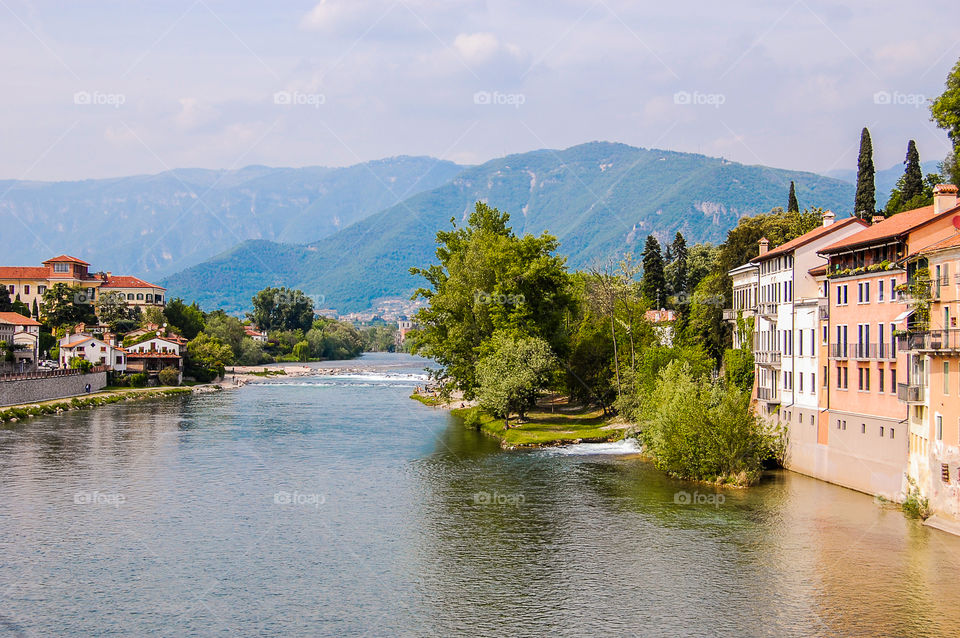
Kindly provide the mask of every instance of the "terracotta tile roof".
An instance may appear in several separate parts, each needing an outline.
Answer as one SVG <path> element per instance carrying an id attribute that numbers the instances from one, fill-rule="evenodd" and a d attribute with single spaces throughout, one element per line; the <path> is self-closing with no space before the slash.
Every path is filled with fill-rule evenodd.
<path id="1" fill-rule="evenodd" d="M 33 319 L 14 312 L 0 312 L 0 323 L 16 325 L 17 326 L 40 326 L 41 323 Z"/>
<path id="2" fill-rule="evenodd" d="M 927 206 L 897 214 L 864 230 L 821 250 L 820 253 L 825 254 L 839 252 L 848 249 L 894 239 L 910 232 L 932 221 L 960 213 L 960 207 L 956 207 L 935 215 L 933 205 Z"/>
<path id="3" fill-rule="evenodd" d="M 173 353 L 162 353 L 154 351 L 148 351 L 142 352 L 131 350 L 127 352 L 128 359 L 164 358 L 181 358 L 181 355 Z"/>
<path id="4" fill-rule="evenodd" d="M 162 287 L 131 276 L 110 276 L 100 288 L 153 288 L 161 290 L 167 290 Z"/>
<path id="5" fill-rule="evenodd" d="M 960 247 L 960 231 L 955 235 L 936 242 L 917 251 L 920 254 L 926 254 L 949 248 Z"/>
<path id="6" fill-rule="evenodd" d="M 0 279 L 47 279 L 49 274 L 49 268 L 43 267 L 0 267 Z"/>
<path id="7" fill-rule="evenodd" d="M 82 339 L 66 344 L 60 346 L 61 349 L 72 349 L 84 344 L 90 341 L 94 338 L 89 336 Z"/>
<path id="8" fill-rule="evenodd" d="M 836 222 L 828 226 L 820 226 L 763 254 L 758 256 L 750 261 L 758 263 L 767 259 L 788 253 L 799 247 L 811 242 L 832 232 L 846 227 L 856 223 L 861 224 L 864 228 L 869 227 L 867 223 L 855 217 L 849 217 Z"/>
<path id="9" fill-rule="evenodd" d="M 88 266 L 90 265 L 89 263 L 77 258 L 67 255 L 59 255 L 59 256 L 49 259 L 43 262 L 44 264 L 54 262 L 70 262 Z"/>
<path id="10" fill-rule="evenodd" d="M 813 277 L 825 275 L 827 271 L 827 266 L 825 263 L 824 265 L 818 266 L 810 269 L 808 272 Z"/>

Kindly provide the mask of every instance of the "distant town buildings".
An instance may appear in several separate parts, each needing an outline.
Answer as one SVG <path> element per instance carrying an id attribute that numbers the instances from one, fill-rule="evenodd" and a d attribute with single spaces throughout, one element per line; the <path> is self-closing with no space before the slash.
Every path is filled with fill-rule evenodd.
<path id="1" fill-rule="evenodd" d="M 41 324 L 37 321 L 14 312 L 0 312 L 0 340 L 12 345 L 14 349 L 14 359 L 13 363 L 15 371 L 33 370 L 36 366 L 39 355 L 39 334 Z"/>

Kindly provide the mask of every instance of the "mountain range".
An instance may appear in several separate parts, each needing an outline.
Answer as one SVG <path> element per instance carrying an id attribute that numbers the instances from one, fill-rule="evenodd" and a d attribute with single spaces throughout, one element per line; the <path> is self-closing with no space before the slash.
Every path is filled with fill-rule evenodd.
<path id="1" fill-rule="evenodd" d="M 420 192 L 445 184 L 465 168 L 451 162 L 425 157 L 396 157 L 343 168 L 278 168 L 251 166 L 237 170 L 178 169 L 154 175 L 66 182 L 0 181 L 0 223 L 5 239 L 3 260 L 4 265 L 38 265 L 41 260 L 64 253 L 83 258 L 99 270 L 127 273 L 154 280 L 203 261 L 246 240 L 259 239 L 300 243 L 318 240 Z"/>
<path id="2" fill-rule="evenodd" d="M 451 218 L 462 224 L 479 200 L 509 213 L 516 233 L 553 233 L 574 269 L 626 252 L 640 253 L 648 233 L 668 242 L 680 230 L 690 242 L 721 241 L 740 217 L 769 211 L 774 206 L 785 206 L 790 181 L 795 181 L 801 206 L 830 208 L 842 216 L 849 213 L 855 190 L 851 183 L 811 173 L 747 165 L 702 155 L 633 147 L 617 143 L 593 142 L 561 150 L 540 150 L 504 157 L 462 170 L 444 184 L 419 192 L 320 239 L 295 243 L 257 239 L 245 241 L 210 259 L 161 280 L 169 295 L 197 301 L 205 308 L 220 307 L 234 313 L 248 308 L 253 293 L 268 285 L 298 286 L 324 306 L 344 312 L 367 309 L 376 298 L 409 294 L 420 283 L 408 273 L 411 266 L 429 264 L 434 256 L 436 230 L 450 228 Z"/>

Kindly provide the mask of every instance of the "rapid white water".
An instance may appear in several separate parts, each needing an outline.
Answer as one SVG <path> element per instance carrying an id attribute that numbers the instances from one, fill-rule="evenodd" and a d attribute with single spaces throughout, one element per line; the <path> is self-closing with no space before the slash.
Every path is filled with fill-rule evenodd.
<path id="1" fill-rule="evenodd" d="M 542 449 L 540 452 L 547 455 L 582 456 L 591 455 L 622 455 L 639 453 L 641 449 L 637 439 L 632 438 L 629 438 L 618 441 L 601 443 L 583 443 L 566 446 Z"/>

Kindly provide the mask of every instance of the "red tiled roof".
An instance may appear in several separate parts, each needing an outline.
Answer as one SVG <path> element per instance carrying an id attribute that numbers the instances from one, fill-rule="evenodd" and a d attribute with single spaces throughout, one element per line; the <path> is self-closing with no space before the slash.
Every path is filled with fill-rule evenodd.
<path id="1" fill-rule="evenodd" d="M 819 266 L 810 269 L 808 272 L 810 275 L 815 277 L 818 276 L 825 275 L 827 271 L 827 266 L 826 264 Z"/>
<path id="2" fill-rule="evenodd" d="M 62 350 L 63 349 L 72 349 L 94 339 L 88 336 L 82 339 L 60 346 Z"/>
<path id="3" fill-rule="evenodd" d="M 33 319 L 14 312 L 0 312 L 0 323 L 16 325 L 17 326 L 39 326 L 42 324 Z"/>
<path id="4" fill-rule="evenodd" d="M 162 287 L 131 276 L 110 276 L 100 288 L 153 288 L 161 290 L 166 290 Z"/>
<path id="5" fill-rule="evenodd" d="M 54 262 L 70 262 L 88 266 L 90 265 L 89 263 L 77 258 L 67 255 L 61 255 L 56 257 L 49 259 L 43 262 L 44 264 Z"/>
<path id="6" fill-rule="evenodd" d="M 920 254 L 925 254 L 949 248 L 960 247 L 960 229 L 958 233 L 951 237 L 946 238 L 923 248 L 916 252 Z"/>
<path id="7" fill-rule="evenodd" d="M 162 353 L 154 351 L 148 351 L 142 352 L 130 350 L 127 354 L 128 359 L 160 358 L 180 358 L 182 356 L 174 353 Z"/>
<path id="8" fill-rule="evenodd" d="M 44 267 L 17 267 L 0 267 L 0 279 L 47 279 L 50 272 L 48 268 Z"/>
<path id="9" fill-rule="evenodd" d="M 811 242 L 832 232 L 843 228 L 855 223 L 859 223 L 866 228 L 869 224 L 855 217 L 849 217 L 836 222 L 828 226 L 820 226 L 773 249 L 762 255 L 759 255 L 750 261 L 754 262 L 758 262 L 790 252 L 801 246 Z"/>
<path id="10" fill-rule="evenodd" d="M 864 230 L 827 247 L 821 250 L 820 253 L 827 254 L 838 252 L 848 249 L 894 239 L 910 232 L 932 221 L 960 212 L 960 207 L 955 207 L 943 212 L 938 215 L 934 214 L 934 205 L 927 206 L 897 214 Z"/>

